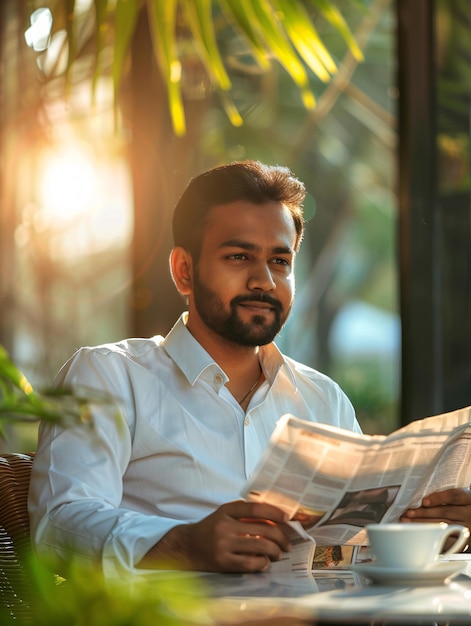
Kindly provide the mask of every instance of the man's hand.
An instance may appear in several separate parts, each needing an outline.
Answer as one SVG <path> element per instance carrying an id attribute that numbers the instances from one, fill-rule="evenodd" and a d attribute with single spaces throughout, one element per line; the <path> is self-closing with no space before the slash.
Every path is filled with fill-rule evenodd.
<path id="1" fill-rule="evenodd" d="M 471 530 L 471 490 L 468 488 L 455 488 L 434 493 L 427 496 L 423 499 L 420 507 L 406 510 L 401 518 L 401 522 L 442 522 L 460 524 L 466 526 Z"/>
<path id="2" fill-rule="evenodd" d="M 159 562 L 177 561 L 180 567 L 201 571 L 224 572 L 263 572 L 269 569 L 271 561 L 279 560 L 283 552 L 289 551 L 291 547 L 288 537 L 287 516 L 282 510 L 267 504 L 235 501 L 221 506 L 214 512 L 199 522 L 177 526 L 167 533 L 148 553 L 140 563 L 139 567 L 158 567 Z"/>

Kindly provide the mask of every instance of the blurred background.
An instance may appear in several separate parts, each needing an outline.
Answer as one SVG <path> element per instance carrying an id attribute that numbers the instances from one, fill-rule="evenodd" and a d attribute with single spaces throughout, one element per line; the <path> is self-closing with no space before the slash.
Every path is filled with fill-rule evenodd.
<path id="1" fill-rule="evenodd" d="M 60 366 L 78 347 L 119 340 L 124 337 L 166 334 L 184 307 L 169 277 L 168 256 L 172 246 L 170 224 L 173 207 L 190 177 L 214 165 L 247 158 L 289 166 L 306 185 L 306 237 L 297 261 L 297 297 L 292 316 L 277 342 L 284 352 L 335 378 L 350 397 L 365 433 L 386 433 L 411 420 L 471 404 L 471 17 L 467 0 L 243 0 L 207 1 L 73 0 L 53 1 L 2 0 L 0 11 L 0 341 L 37 389 L 51 384 Z M 35 448 L 35 426 L 10 429 L 3 447 L 27 451 Z"/>

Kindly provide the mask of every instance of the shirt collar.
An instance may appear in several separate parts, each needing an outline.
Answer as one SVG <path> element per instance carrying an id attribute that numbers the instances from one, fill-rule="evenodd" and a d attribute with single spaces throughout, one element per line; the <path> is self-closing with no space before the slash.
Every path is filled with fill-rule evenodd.
<path id="1" fill-rule="evenodd" d="M 186 328 L 188 313 L 184 312 L 165 338 L 162 345 L 166 352 L 180 369 L 192 386 L 207 369 L 216 370 L 222 374 L 225 382 L 229 379 L 222 369 Z M 268 382 L 272 384 L 281 368 L 283 367 L 295 390 L 297 387 L 293 369 L 274 342 L 260 347 L 260 362 Z"/>
<path id="2" fill-rule="evenodd" d="M 184 312 L 180 317 L 165 338 L 162 345 L 165 350 L 170 357 L 180 369 L 192 386 L 203 372 L 210 368 L 218 370 L 223 376 L 226 383 L 228 378 L 224 372 L 201 345 L 186 328 L 186 324 L 188 313 Z"/>

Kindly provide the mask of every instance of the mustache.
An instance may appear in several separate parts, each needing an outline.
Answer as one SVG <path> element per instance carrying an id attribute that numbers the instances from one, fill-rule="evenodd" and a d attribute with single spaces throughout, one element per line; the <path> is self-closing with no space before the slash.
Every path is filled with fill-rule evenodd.
<path id="1" fill-rule="evenodd" d="M 252 302 L 261 302 L 266 303 L 273 307 L 277 311 L 281 312 L 283 310 L 283 306 L 279 300 L 268 294 L 260 293 L 261 294 L 253 293 L 252 294 L 236 296 L 231 301 L 231 307 L 234 307 L 241 303 Z"/>

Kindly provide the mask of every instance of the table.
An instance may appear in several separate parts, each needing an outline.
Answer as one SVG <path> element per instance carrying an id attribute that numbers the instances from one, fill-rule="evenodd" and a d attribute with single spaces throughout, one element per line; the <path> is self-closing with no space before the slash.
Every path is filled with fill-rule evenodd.
<path id="1" fill-rule="evenodd" d="M 456 574 L 445 584 L 422 585 L 418 584 L 373 585 L 356 573 L 344 568 L 316 570 L 308 574 L 275 572 L 254 574 L 223 574 L 145 570 L 135 571 L 129 579 L 121 579 L 119 583 L 127 586 L 137 584 L 144 578 L 152 585 L 163 579 L 173 581 L 175 587 L 185 589 L 187 581 L 197 582 L 197 595 L 204 599 L 203 610 L 197 615 L 179 615 L 177 606 L 177 623 L 194 626 L 318 626 L 471 626 L 471 557 L 459 554 L 448 560 L 463 560 L 463 570 Z"/>
<path id="2" fill-rule="evenodd" d="M 471 624 L 471 562 L 467 556 L 464 572 L 456 575 L 446 584 L 425 586 L 397 585 L 393 586 L 371 585 L 357 575 L 347 571 L 314 571 L 311 578 L 298 579 L 288 576 L 278 579 L 268 574 L 225 575 L 205 574 L 205 582 L 212 596 L 209 605 L 209 614 L 218 626 L 277 624 L 284 626 L 306 625 L 313 626 L 333 625 L 384 626 L 394 625 L 449 626 Z"/>

